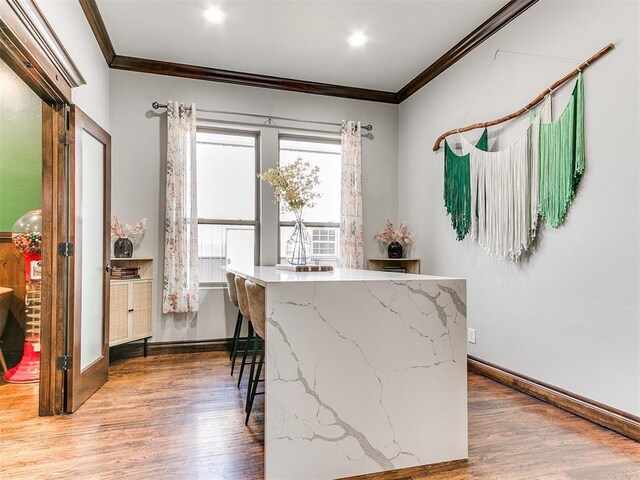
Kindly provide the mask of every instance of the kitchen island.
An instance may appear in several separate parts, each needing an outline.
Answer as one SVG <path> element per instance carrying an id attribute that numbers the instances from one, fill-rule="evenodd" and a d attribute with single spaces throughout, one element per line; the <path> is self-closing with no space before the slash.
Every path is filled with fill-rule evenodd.
<path id="1" fill-rule="evenodd" d="M 467 456 L 466 280 L 453 278 L 344 269 L 328 272 L 300 273 L 277 270 L 273 267 L 255 267 L 232 272 L 266 287 L 265 480 L 325 480 L 463 459 Z"/>

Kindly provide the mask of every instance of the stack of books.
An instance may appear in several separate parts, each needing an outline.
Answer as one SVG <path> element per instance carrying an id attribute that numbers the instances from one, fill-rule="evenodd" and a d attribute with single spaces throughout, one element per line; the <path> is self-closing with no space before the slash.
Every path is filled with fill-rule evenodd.
<path id="1" fill-rule="evenodd" d="M 386 272 L 405 273 L 406 273 L 406 269 L 400 266 L 394 266 L 390 265 L 388 266 L 384 266 L 382 267 L 382 271 Z"/>
<path id="2" fill-rule="evenodd" d="M 116 279 L 133 279 L 140 278 L 139 271 L 139 267 L 113 267 L 111 271 L 111 278 Z"/>

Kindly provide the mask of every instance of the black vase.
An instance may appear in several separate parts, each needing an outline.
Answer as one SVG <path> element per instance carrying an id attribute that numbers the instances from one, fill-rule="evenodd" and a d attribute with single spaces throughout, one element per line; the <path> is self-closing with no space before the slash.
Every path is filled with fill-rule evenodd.
<path id="1" fill-rule="evenodd" d="M 133 243 L 127 238 L 118 238 L 114 244 L 114 254 L 115 258 L 131 258 L 133 254 Z"/>
<path id="2" fill-rule="evenodd" d="M 388 245 L 388 257 L 391 258 L 402 258 L 403 254 L 403 246 L 399 243 L 397 242 L 393 242 Z"/>

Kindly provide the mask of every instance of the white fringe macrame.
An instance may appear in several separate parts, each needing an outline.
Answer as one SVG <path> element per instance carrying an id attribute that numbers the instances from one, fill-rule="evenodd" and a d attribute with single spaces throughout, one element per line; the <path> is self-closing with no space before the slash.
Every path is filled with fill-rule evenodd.
<path id="1" fill-rule="evenodd" d="M 513 144 L 502 150 L 495 152 L 486 152 L 477 148 L 462 137 L 462 148 L 464 153 L 470 155 L 471 205 L 472 212 L 470 233 L 471 238 L 493 255 L 505 260 L 518 261 L 524 252 L 529 249 L 535 237 L 538 218 L 538 196 L 539 174 L 538 168 L 539 136 L 539 127 L 541 118 L 547 119 L 550 115 L 550 103 L 547 98 L 525 133 Z"/>

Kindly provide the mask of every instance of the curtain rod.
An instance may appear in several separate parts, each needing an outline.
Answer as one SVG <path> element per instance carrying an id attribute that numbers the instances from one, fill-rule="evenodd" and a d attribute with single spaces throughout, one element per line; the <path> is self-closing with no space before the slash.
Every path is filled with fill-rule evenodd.
<path id="1" fill-rule="evenodd" d="M 263 118 L 267 119 L 267 124 L 273 125 L 273 120 L 278 120 L 302 123 L 308 123 L 340 127 L 341 123 L 317 121 L 293 118 L 248 113 L 207 109 L 198 109 L 197 112 L 215 113 L 219 114 L 234 115 L 258 118 Z M 156 101 L 152 103 L 152 108 L 157 109 L 166 109 L 167 105 Z M 360 128 L 367 131 L 371 131 L 373 128 L 371 124 L 363 125 Z"/>
<path id="2" fill-rule="evenodd" d="M 433 146 L 433 151 L 437 151 L 440 147 L 441 142 L 451 134 L 464 132 L 480 128 L 484 128 L 502 123 L 518 117 L 527 112 L 545 98 L 547 94 L 552 92 L 590 66 L 594 62 L 615 48 L 614 44 L 610 43 L 578 66 L 577 68 L 570 72 L 559 80 L 555 82 L 541 93 L 524 107 L 513 113 L 492 121 L 482 123 L 478 123 L 455 129 L 450 130 L 444 133 L 437 138 Z"/>

